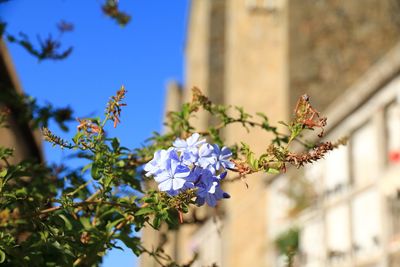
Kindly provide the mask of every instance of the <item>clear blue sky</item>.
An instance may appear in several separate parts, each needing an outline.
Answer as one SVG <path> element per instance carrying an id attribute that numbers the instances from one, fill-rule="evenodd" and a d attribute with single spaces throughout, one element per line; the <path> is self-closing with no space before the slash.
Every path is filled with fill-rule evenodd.
<path id="1" fill-rule="evenodd" d="M 123 83 L 128 91 L 127 101 L 128 105 L 123 111 L 121 124 L 114 134 L 120 138 L 123 145 L 132 148 L 137 146 L 154 131 L 161 129 L 166 82 L 172 78 L 182 82 L 183 70 L 183 58 L 188 0 L 120 0 L 120 8 L 133 16 L 130 24 L 124 28 L 118 26 L 116 22 L 102 14 L 100 7 L 102 0 L 13 0 L 1 6 L 0 14 L 8 23 L 8 32 L 15 33 L 22 31 L 30 36 L 32 40 L 36 40 L 36 35 L 40 34 L 45 37 L 50 33 L 57 34 L 56 24 L 61 20 L 74 23 L 75 31 L 65 34 L 62 40 L 65 47 L 72 45 L 74 49 L 70 57 L 63 61 L 45 61 L 40 63 L 18 46 L 10 44 L 9 49 L 22 85 L 25 92 L 35 97 L 42 103 L 48 101 L 57 106 L 71 105 L 75 112 L 75 116 L 82 117 L 89 115 L 102 115 L 106 101 Z M 103 267 L 116 266 L 120 267 L 135 266 L 135 260 L 131 251 L 125 250 L 125 252 L 111 251 L 106 258 Z M 57 149 L 44 144 L 47 159 L 56 162 L 62 160 L 65 154 Z"/>

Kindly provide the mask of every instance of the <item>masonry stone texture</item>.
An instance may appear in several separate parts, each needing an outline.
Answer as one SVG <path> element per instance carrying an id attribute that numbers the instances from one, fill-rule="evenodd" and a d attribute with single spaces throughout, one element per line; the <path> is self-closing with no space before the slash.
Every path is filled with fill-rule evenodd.
<path id="1" fill-rule="evenodd" d="M 321 110 L 325 109 L 357 80 L 372 65 L 397 43 L 400 30 L 400 4 L 394 0 L 270 0 L 263 1 L 241 0 L 192 0 L 189 14 L 186 50 L 186 79 L 182 91 L 173 86 L 170 93 L 176 95 L 172 101 L 170 97 L 166 106 L 171 110 L 178 109 L 182 101 L 189 101 L 191 97 L 190 89 L 194 86 L 199 88 L 214 101 L 221 104 L 240 106 L 250 113 L 262 112 L 268 115 L 272 124 L 290 118 L 294 106 L 299 96 L 305 93 L 310 95 L 315 106 Z M 267 234 L 268 198 L 265 175 L 253 175 L 247 178 L 248 188 L 241 182 L 226 185 L 225 190 L 231 194 L 231 199 L 222 201 L 220 209 L 223 213 L 219 235 L 221 243 L 209 245 L 210 249 L 220 249 L 219 266 L 227 267 L 266 266 L 274 266 L 268 260 L 268 251 L 273 250 Z M 183 263 L 189 261 L 193 257 L 192 238 L 203 226 L 182 227 L 179 232 L 169 234 L 168 250 Z M 232 144 L 242 141 L 246 142 L 258 153 L 264 152 L 271 137 L 260 131 L 248 132 L 240 126 L 227 127 L 223 134 L 227 144 Z M 213 123 L 213 119 L 204 114 L 200 114 L 195 125 L 201 129 Z M 156 237 L 147 230 L 144 235 L 146 242 Z M 142 266 L 157 266 L 148 259 L 143 259 Z M 198 266 L 212 265 L 199 256 Z M 213 214 L 212 210 L 204 210 L 205 214 Z"/>

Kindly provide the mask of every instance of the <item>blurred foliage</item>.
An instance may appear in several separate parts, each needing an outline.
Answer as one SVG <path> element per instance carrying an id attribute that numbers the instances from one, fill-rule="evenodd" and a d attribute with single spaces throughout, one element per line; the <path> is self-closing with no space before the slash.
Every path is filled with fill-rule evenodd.
<path id="1" fill-rule="evenodd" d="M 51 59 L 52 60 L 61 60 L 66 58 L 72 53 L 73 49 L 71 46 L 65 49 L 61 49 L 61 38 L 64 33 L 69 32 L 73 30 L 73 25 L 62 20 L 57 26 L 58 32 L 59 30 L 58 38 L 53 38 L 50 33 L 44 40 L 41 36 L 37 36 L 38 45 L 35 45 L 27 35 L 22 32 L 20 32 L 16 35 L 7 32 L 7 23 L 0 18 L 0 37 L 5 39 L 11 43 L 17 44 L 24 48 L 27 52 L 38 59 L 39 61 Z"/>
<path id="2" fill-rule="evenodd" d="M 282 233 L 276 238 L 275 243 L 277 249 L 280 255 L 284 255 L 286 257 L 287 261 L 287 265 L 288 267 L 292 267 L 294 262 L 294 258 L 295 256 L 298 252 L 300 240 L 300 232 L 298 228 L 290 228 L 290 229 Z"/>
<path id="3" fill-rule="evenodd" d="M 2 120 L 5 121 L 7 117 L 11 113 L 15 115 L 16 114 L 17 123 L 28 123 L 33 129 L 47 127 L 50 120 L 54 120 L 63 131 L 68 131 L 67 122 L 73 121 L 73 113 L 71 107 L 58 108 L 54 108 L 52 104 L 48 103 L 44 105 L 39 105 L 35 99 L 29 96 L 20 94 L 10 88 L 5 88 L 0 94 L 0 103 L 8 107 L 2 111 Z"/>
<path id="4" fill-rule="evenodd" d="M 47 60 L 62 60 L 69 57 L 73 50 L 73 46 L 62 49 L 61 39 L 64 33 L 71 32 L 75 29 L 73 24 L 62 20 L 56 25 L 58 32 L 56 39 L 50 34 L 44 38 L 40 35 L 36 35 L 37 43 L 36 45 L 29 36 L 21 31 L 18 34 L 7 32 L 7 22 L 4 18 L 0 17 L 0 38 L 6 39 L 7 41 L 18 45 L 25 49 L 28 53 L 36 58 L 40 61 Z M 114 20 L 121 26 L 125 26 L 131 21 L 131 16 L 125 12 L 120 10 L 118 0 L 106 0 L 101 6 L 102 13 Z M 0 5 L 11 2 L 7 0 L 0 1 Z"/>
<path id="5" fill-rule="evenodd" d="M 104 14 L 105 14 L 116 21 L 120 26 L 125 26 L 129 23 L 131 19 L 130 15 L 124 12 L 119 9 L 118 0 L 106 0 L 104 4 L 102 6 L 102 10 Z"/>

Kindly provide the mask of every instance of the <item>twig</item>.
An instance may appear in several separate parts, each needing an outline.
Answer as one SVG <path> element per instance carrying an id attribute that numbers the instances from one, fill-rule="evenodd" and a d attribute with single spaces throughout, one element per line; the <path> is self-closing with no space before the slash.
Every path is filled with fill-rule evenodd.
<path id="1" fill-rule="evenodd" d="M 80 202 L 74 203 L 73 202 L 72 207 L 76 208 L 79 207 L 84 207 L 82 206 L 101 204 L 114 206 L 119 207 L 130 208 L 133 206 L 126 204 L 119 203 L 104 201 L 84 201 Z M 39 211 L 38 213 L 39 215 L 43 215 L 65 208 L 64 206 L 55 206 L 57 207 L 53 207 Z"/>

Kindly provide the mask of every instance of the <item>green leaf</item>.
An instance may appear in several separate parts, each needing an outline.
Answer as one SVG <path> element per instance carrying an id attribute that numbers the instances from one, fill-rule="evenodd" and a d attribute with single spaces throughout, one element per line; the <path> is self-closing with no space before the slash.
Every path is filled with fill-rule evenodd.
<path id="1" fill-rule="evenodd" d="M 267 173 L 274 174 L 278 174 L 281 172 L 277 169 L 273 168 L 269 168 L 267 171 Z"/>
<path id="2" fill-rule="evenodd" d="M 77 132 L 73 138 L 72 139 L 76 145 L 77 144 L 78 144 L 80 140 L 83 135 L 83 132 Z"/>
<path id="3" fill-rule="evenodd" d="M 92 175 L 93 179 L 98 180 L 101 178 L 100 175 L 99 167 L 97 163 L 93 162 L 91 172 L 91 177 Z"/>
<path id="4" fill-rule="evenodd" d="M 82 168 L 81 173 L 83 173 L 91 167 L 92 167 L 92 163 L 90 163 L 86 165 Z"/>
<path id="5" fill-rule="evenodd" d="M 123 236 L 119 236 L 119 239 L 129 248 L 130 248 L 135 255 L 138 256 L 142 253 L 142 251 L 139 246 L 140 244 L 140 238 L 136 237 Z"/>
<path id="6" fill-rule="evenodd" d="M 0 173 L 0 177 L 4 178 L 7 174 L 8 170 L 5 168 L 1 170 Z"/>
<path id="7" fill-rule="evenodd" d="M 4 251 L 2 250 L 0 250 L 0 263 L 3 263 L 5 261 L 6 257 L 6 255 Z"/>
<path id="8" fill-rule="evenodd" d="M 256 159 L 255 159 L 253 154 L 250 155 L 250 159 L 249 161 L 250 165 L 254 171 L 257 171 L 259 168 L 259 161 Z"/>
<path id="9" fill-rule="evenodd" d="M 90 222 L 90 219 L 87 217 L 80 217 L 80 221 L 85 230 L 88 230 L 92 228 L 92 226 Z"/>
<path id="10" fill-rule="evenodd" d="M 158 201 L 153 197 L 148 197 L 144 199 L 144 202 L 147 203 L 155 203 Z"/>
<path id="11" fill-rule="evenodd" d="M 266 121 L 268 121 L 268 117 L 263 113 L 261 112 L 257 112 L 256 115 L 262 118 Z"/>
<path id="12" fill-rule="evenodd" d="M 148 207 L 144 207 L 146 208 L 142 208 L 134 214 L 137 216 L 142 215 L 149 214 L 154 212 L 152 208 Z"/>
<path id="13" fill-rule="evenodd" d="M 15 192 L 15 195 L 18 197 L 25 197 L 27 194 L 27 188 L 19 188 L 21 189 L 17 189 Z"/>
<path id="14" fill-rule="evenodd" d="M 46 242 L 48 238 L 49 234 L 50 233 L 46 231 L 42 231 L 38 233 L 40 234 L 39 235 L 42 241 Z"/>
<path id="15" fill-rule="evenodd" d="M 113 208 L 110 209 L 102 213 L 99 217 L 100 218 L 105 220 L 109 220 L 107 219 L 114 217 L 112 216 L 116 214 L 114 213 L 119 213 L 117 209 Z"/>
<path id="16" fill-rule="evenodd" d="M 13 149 L 4 147 L 0 147 L 0 159 L 4 159 L 8 158 L 13 155 L 13 151 L 14 151 Z"/>
<path id="17" fill-rule="evenodd" d="M 117 138 L 113 138 L 111 143 L 112 145 L 113 150 L 116 151 L 119 149 L 120 143 L 118 139 Z"/>
<path id="18" fill-rule="evenodd" d="M 161 217 L 160 215 L 156 215 L 153 220 L 153 224 L 154 228 L 158 229 L 160 227 L 161 223 Z"/>
<path id="19" fill-rule="evenodd" d="M 108 223 L 106 227 L 107 231 L 109 232 L 117 225 L 121 222 L 125 220 L 124 216 L 123 218 L 118 219 L 114 221 Z"/>
<path id="20" fill-rule="evenodd" d="M 66 229 L 68 230 L 72 230 L 73 227 L 72 224 L 68 218 L 63 214 L 59 214 L 59 217 L 64 221 Z"/>

